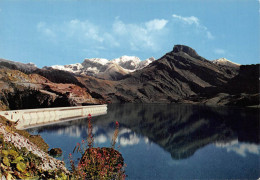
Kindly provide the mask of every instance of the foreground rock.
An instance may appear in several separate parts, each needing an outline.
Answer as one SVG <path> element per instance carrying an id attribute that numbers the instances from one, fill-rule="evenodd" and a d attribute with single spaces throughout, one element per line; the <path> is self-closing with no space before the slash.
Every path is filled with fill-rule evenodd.
<path id="1" fill-rule="evenodd" d="M 53 148 L 49 151 L 48 152 L 49 154 L 54 157 L 58 157 L 62 155 L 62 151 L 61 148 Z"/>
<path id="2" fill-rule="evenodd" d="M 69 174 L 69 172 L 62 161 L 56 159 L 50 156 L 26 138 L 18 133 L 14 131 L 13 126 L 7 126 L 0 122 L 1 148 L 0 146 L 1 152 L 0 161 L 1 159 L 0 176 L 1 178 L 5 177 L 6 179 L 10 179 L 15 178 L 13 179 L 36 178 L 55 178 L 59 176 L 64 177 Z"/>

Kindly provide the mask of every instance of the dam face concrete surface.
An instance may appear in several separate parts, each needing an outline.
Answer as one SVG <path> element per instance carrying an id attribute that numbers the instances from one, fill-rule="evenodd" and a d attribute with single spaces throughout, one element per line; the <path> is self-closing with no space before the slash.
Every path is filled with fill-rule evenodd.
<path id="1" fill-rule="evenodd" d="M 82 106 L 66 107 L 50 108 L 30 109 L 18 110 L 4 111 L 0 111 L 0 115 L 3 116 L 9 120 L 15 122 L 17 122 L 17 129 L 26 129 L 32 127 L 50 124 L 57 123 L 63 121 L 67 121 L 84 117 L 87 117 L 90 113 L 92 117 L 93 116 L 96 116 L 104 114 L 108 113 L 107 112 L 107 106 L 106 104 L 104 105 L 98 105 Z"/>

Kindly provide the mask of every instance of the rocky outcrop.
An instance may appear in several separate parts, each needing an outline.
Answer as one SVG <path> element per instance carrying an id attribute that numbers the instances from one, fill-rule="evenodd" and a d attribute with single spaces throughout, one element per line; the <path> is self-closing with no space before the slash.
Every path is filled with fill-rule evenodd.
<path id="1" fill-rule="evenodd" d="M 2 117 L 0 117 L 0 165 L 0 179 L 28 179 L 26 178 L 46 179 L 63 178 L 67 177 L 70 173 L 65 166 L 64 162 L 53 158 L 43 151 L 46 147 L 41 144 L 46 144 L 40 137 L 32 137 L 27 132 L 16 130 L 13 123 L 9 121 Z M 44 142 L 37 141 L 35 145 L 31 140 L 37 140 L 36 139 Z M 37 145 L 42 145 L 41 148 Z"/>
<path id="2" fill-rule="evenodd" d="M 54 148 L 50 149 L 50 151 L 48 151 L 49 154 L 54 157 L 58 157 L 62 155 L 62 151 L 61 148 Z"/>
<path id="3" fill-rule="evenodd" d="M 202 102 L 209 105 L 213 105 L 217 104 L 221 105 L 238 106 L 243 106 L 241 107 L 250 106 L 259 107 L 260 92 L 259 89 L 259 73 L 260 65 L 258 64 L 256 65 L 241 65 L 238 71 L 238 75 L 231 79 L 225 84 L 220 88 L 217 90 L 212 89 L 208 89 L 209 92 Z"/>
<path id="4" fill-rule="evenodd" d="M 65 170 L 63 171 L 68 172 L 63 162 L 53 158 L 49 156 L 35 145 L 32 143 L 27 139 L 17 133 L 6 132 L 5 127 L 3 124 L 0 124 L 0 133 L 3 134 L 4 140 L 4 141 L 12 143 L 16 147 L 19 149 L 24 148 L 41 158 L 43 162 L 40 166 L 41 169 L 45 171 L 59 169 Z"/>
<path id="5" fill-rule="evenodd" d="M 36 65 L 32 63 L 28 63 L 26 64 L 18 62 L 10 61 L 11 60 L 0 59 L 0 67 L 6 67 L 12 69 L 19 70 L 23 72 L 28 73 L 35 71 L 37 69 L 38 69 Z"/>
<path id="6" fill-rule="evenodd" d="M 118 80 L 122 79 L 125 75 L 129 73 L 129 72 L 122 68 L 122 67 L 115 63 L 111 62 L 112 63 L 107 63 L 106 66 L 101 68 L 99 73 L 95 75 L 98 78 L 103 79 L 114 80 Z"/>
<path id="7" fill-rule="evenodd" d="M 29 109 L 34 108 L 57 107 L 72 106 L 84 104 L 99 104 L 103 101 L 92 97 L 88 92 L 88 91 L 82 84 L 80 86 L 76 84 L 80 84 L 76 77 L 71 78 L 67 79 L 68 76 L 61 74 L 56 76 L 55 73 L 48 72 L 46 77 L 51 76 L 50 80 L 51 79 L 56 77 L 57 78 L 52 80 L 55 81 L 66 82 L 64 83 L 55 83 L 44 77 L 38 74 L 25 74 L 18 70 L 12 70 L 5 67 L 0 69 L 0 86 L 1 90 L 0 95 L 0 103 L 2 104 L 1 108 L 2 110 L 11 109 Z M 72 79 L 71 83 L 65 83 L 71 81 L 69 80 Z"/>
<path id="8" fill-rule="evenodd" d="M 229 81 L 225 87 L 227 93 L 228 92 L 230 94 L 237 94 L 241 93 L 252 94 L 256 94 L 260 92 L 259 90 L 260 64 L 256 64 L 254 65 L 241 65 L 239 71 L 238 75 L 233 78 Z"/>

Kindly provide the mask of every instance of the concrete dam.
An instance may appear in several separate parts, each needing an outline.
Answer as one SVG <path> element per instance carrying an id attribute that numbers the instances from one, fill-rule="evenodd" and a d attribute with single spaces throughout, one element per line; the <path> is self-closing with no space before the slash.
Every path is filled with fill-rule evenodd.
<path id="1" fill-rule="evenodd" d="M 49 108 L 30 109 L 18 110 L 4 111 L 0 111 L 0 115 L 11 121 L 16 122 L 17 122 L 17 124 L 16 128 L 19 129 L 26 129 L 34 127 L 40 126 L 57 123 L 67 121 L 69 121 L 86 117 L 90 114 L 92 115 L 90 116 L 95 116 L 102 115 L 107 113 L 107 106 L 105 103 L 104 105 L 100 105 L 80 106 L 67 107 Z"/>

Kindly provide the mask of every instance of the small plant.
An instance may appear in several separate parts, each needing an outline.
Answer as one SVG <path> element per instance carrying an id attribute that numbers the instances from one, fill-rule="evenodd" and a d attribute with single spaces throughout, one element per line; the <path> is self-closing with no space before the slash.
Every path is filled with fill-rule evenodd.
<path id="1" fill-rule="evenodd" d="M 119 128 L 119 124 L 117 120 L 115 124 L 116 126 L 116 130 L 115 128 L 114 136 L 112 138 L 112 148 L 115 148 L 115 145 L 118 134 Z"/>
<path id="2" fill-rule="evenodd" d="M 114 149 L 117 137 L 118 136 L 119 124 L 118 122 L 115 123 L 116 127 L 112 141 L 112 147 L 110 148 L 105 147 L 99 148 L 101 147 L 94 148 L 93 145 L 94 141 L 94 137 L 92 133 L 91 115 L 89 113 L 88 120 L 88 127 L 87 148 L 83 139 L 81 143 L 77 143 L 76 147 L 74 148 L 73 152 L 80 152 L 82 155 L 77 167 L 76 167 L 71 154 L 69 156 L 72 172 L 72 177 L 76 179 L 125 179 L 126 175 L 124 169 L 125 163 L 124 165 L 124 160 L 120 152 Z"/>
<path id="3" fill-rule="evenodd" d="M 88 138 L 87 136 L 88 143 L 88 147 L 91 148 L 94 142 L 94 140 L 92 132 L 93 128 L 92 127 L 91 121 L 92 117 L 90 113 L 88 116 Z"/>

